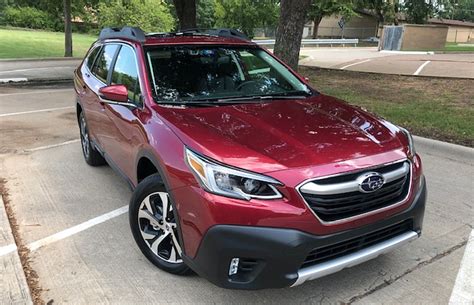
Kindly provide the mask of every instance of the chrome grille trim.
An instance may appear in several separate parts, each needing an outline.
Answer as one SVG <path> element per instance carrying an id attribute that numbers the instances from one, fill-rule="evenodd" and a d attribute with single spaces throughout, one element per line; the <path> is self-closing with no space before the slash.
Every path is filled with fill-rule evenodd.
<path id="1" fill-rule="evenodd" d="M 411 193 L 412 189 L 412 162 L 408 159 L 404 159 L 391 162 L 353 171 L 313 178 L 308 179 L 302 182 L 296 186 L 296 189 L 306 206 L 319 222 L 326 225 L 335 225 L 348 222 L 369 216 L 401 205 L 405 203 L 408 199 Z M 300 189 L 301 187 L 309 182 L 330 178 L 331 178 L 358 173 L 362 173 L 370 171 L 375 171 L 379 168 L 403 162 L 407 162 L 409 165 L 409 174 L 408 189 L 407 194 L 404 198 L 399 201 L 395 203 L 381 208 L 357 215 L 341 219 L 330 221 L 325 221 L 320 218 L 311 207 L 304 197 Z"/>
<path id="2" fill-rule="evenodd" d="M 300 191 L 303 193 L 318 195 L 329 195 L 345 193 L 359 191 L 359 181 L 355 180 L 347 182 L 332 184 L 318 184 L 315 182 L 309 182 L 305 184 L 300 187 Z M 384 179 L 384 183 L 388 183 L 396 180 L 405 176 L 409 173 L 409 163 L 404 163 L 402 167 L 393 171 L 387 173 L 381 174 Z"/>

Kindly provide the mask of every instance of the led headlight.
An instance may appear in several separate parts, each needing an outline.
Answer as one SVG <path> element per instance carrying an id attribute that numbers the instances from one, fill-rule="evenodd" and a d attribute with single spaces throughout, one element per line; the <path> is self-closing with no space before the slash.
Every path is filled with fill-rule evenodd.
<path id="1" fill-rule="evenodd" d="M 409 146 L 409 150 L 410 156 L 414 156 L 416 155 L 416 151 L 414 146 L 414 142 L 412 136 L 408 130 L 402 127 L 399 127 L 401 131 L 405 136 L 407 139 Z"/>
<path id="2" fill-rule="evenodd" d="M 264 199 L 273 199 L 282 198 L 280 192 L 276 189 L 274 185 L 281 185 L 280 182 L 272 178 L 262 175 L 232 168 L 216 163 L 197 154 L 188 149 L 185 150 L 187 164 L 195 175 L 203 188 L 210 192 L 230 197 L 249 200 L 253 198 Z"/>

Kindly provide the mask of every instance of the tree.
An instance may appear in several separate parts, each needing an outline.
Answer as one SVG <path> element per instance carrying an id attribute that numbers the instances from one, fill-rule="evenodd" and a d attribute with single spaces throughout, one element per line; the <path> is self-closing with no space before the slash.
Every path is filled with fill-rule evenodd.
<path id="1" fill-rule="evenodd" d="M 356 0 L 356 7 L 360 9 L 367 9 L 373 11 L 377 16 L 378 21 L 381 25 L 385 24 L 390 23 L 398 24 L 397 15 L 399 8 L 399 0 Z"/>
<path id="2" fill-rule="evenodd" d="M 316 39 L 318 35 L 318 28 L 321 21 L 323 17 L 332 15 L 337 14 L 344 16 L 345 18 L 349 18 L 355 14 L 354 9 L 354 5 L 352 0 L 313 0 L 310 7 L 309 13 L 309 18 L 313 21 L 314 25 L 312 36 L 313 39 Z"/>
<path id="3" fill-rule="evenodd" d="M 253 37 L 254 29 L 260 27 L 272 27 L 276 25 L 278 18 L 278 14 L 279 8 L 276 0 L 216 0 L 215 17 L 216 15 L 216 25 L 219 27 L 225 27 L 239 29 L 249 37 Z"/>
<path id="4" fill-rule="evenodd" d="M 197 5 L 197 24 L 198 28 L 206 29 L 207 28 L 212 28 L 214 27 L 216 23 L 215 12 L 216 8 L 216 4 L 215 0 L 199 0 L 198 4 Z"/>
<path id="5" fill-rule="evenodd" d="M 425 23 L 428 18 L 432 15 L 434 11 L 434 7 L 432 1 L 420 0 L 407 0 L 404 4 L 404 9 L 407 15 L 407 21 L 411 23 L 420 24 Z"/>
<path id="6" fill-rule="evenodd" d="M 474 22 L 474 0 L 446 0 L 438 2 L 435 8 L 437 17 L 446 19 L 461 20 L 465 21 Z"/>
<path id="7" fill-rule="evenodd" d="M 196 0 L 173 0 L 179 22 L 179 30 L 188 29 L 192 29 L 197 27 L 196 16 Z"/>
<path id="8" fill-rule="evenodd" d="M 73 56 L 72 43 L 72 30 L 71 9 L 71 0 L 63 0 L 64 8 L 64 22 L 65 44 L 65 57 L 71 57 Z"/>
<path id="9" fill-rule="evenodd" d="M 280 7 L 280 15 L 276 35 L 276 40 L 274 52 L 276 56 L 277 56 L 285 62 L 296 71 L 298 67 L 299 56 L 303 31 L 307 13 L 311 3 L 311 0 L 281 0 Z"/>

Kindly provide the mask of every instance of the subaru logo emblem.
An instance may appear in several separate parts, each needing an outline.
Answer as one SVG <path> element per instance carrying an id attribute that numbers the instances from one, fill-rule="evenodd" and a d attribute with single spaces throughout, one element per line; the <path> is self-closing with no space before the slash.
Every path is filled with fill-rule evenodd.
<path id="1" fill-rule="evenodd" d="M 383 186 L 385 181 L 384 180 L 383 176 L 378 173 L 374 172 L 369 172 L 371 173 L 366 173 L 358 177 L 359 185 L 359 190 L 364 193 L 369 193 L 374 192 L 379 189 Z"/>

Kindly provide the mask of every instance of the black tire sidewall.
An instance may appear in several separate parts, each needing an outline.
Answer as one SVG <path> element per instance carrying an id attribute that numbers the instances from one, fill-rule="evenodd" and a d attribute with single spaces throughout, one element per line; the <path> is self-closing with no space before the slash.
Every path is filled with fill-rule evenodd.
<path id="1" fill-rule="evenodd" d="M 79 117 L 79 122 L 78 120 L 80 132 L 81 145 L 81 149 L 86 163 L 92 166 L 98 166 L 103 165 L 106 163 L 104 158 L 102 156 L 93 146 L 90 140 L 89 126 L 88 125 L 83 111 L 81 111 Z M 83 137 L 81 129 L 81 121 L 84 120 L 86 125 L 86 130 L 84 131 L 88 133 L 89 145 L 89 156 L 86 156 L 86 155 L 82 146 L 83 144 L 82 143 Z"/>
<path id="2" fill-rule="evenodd" d="M 133 236 L 138 246 L 147 259 L 156 266 L 161 269 L 174 274 L 184 274 L 188 272 L 189 268 L 183 263 L 173 264 L 163 260 L 153 253 L 141 235 L 138 220 L 138 212 L 142 201 L 149 195 L 156 192 L 168 192 L 161 178 L 158 174 L 154 174 L 141 181 L 133 193 L 129 206 L 129 222 Z M 170 203 L 172 204 L 175 215 L 175 219 L 179 219 L 176 216 L 177 211 L 170 197 Z"/>

